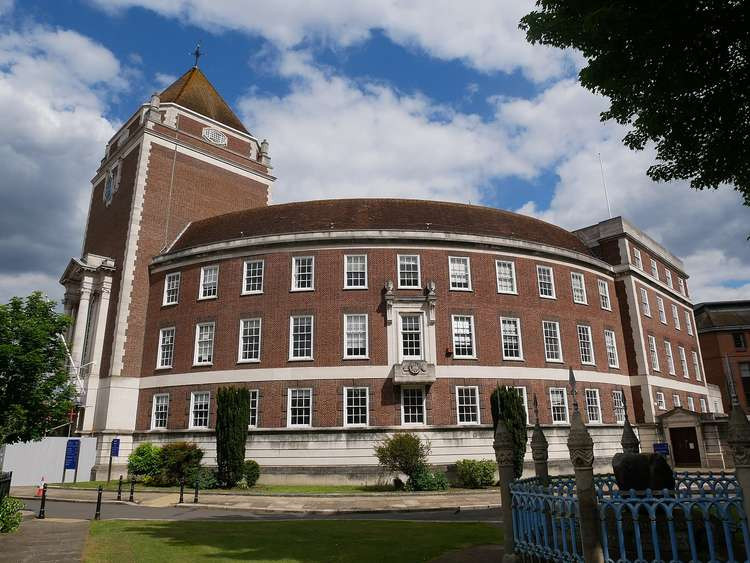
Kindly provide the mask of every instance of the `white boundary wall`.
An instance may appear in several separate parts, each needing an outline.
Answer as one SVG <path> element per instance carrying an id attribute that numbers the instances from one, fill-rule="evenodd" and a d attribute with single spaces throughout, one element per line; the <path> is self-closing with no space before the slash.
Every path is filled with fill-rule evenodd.
<path id="1" fill-rule="evenodd" d="M 61 482 L 67 442 L 70 439 L 79 439 L 81 443 L 78 464 L 78 481 L 88 481 L 91 476 L 91 471 L 95 463 L 96 453 L 96 438 L 84 437 L 80 438 L 54 437 L 47 437 L 40 441 L 7 445 L 2 460 L 2 471 L 13 471 L 11 486 L 38 485 L 43 477 L 47 483 L 56 483 Z M 72 482 L 74 477 L 74 470 L 67 470 L 65 482 Z"/>

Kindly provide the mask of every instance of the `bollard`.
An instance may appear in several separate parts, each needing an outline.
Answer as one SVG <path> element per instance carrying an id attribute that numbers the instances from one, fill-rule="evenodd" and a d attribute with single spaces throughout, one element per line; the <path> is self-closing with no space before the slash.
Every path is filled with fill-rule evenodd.
<path id="1" fill-rule="evenodd" d="M 493 446 L 495 453 L 499 474 L 501 493 L 501 505 L 503 516 L 504 551 L 502 563 L 515 563 L 518 559 L 514 552 L 513 522 L 512 511 L 512 501 L 510 489 L 510 484 L 514 479 L 514 467 L 513 442 L 512 437 L 504 421 L 500 419 L 497 426 Z"/>
<path id="2" fill-rule="evenodd" d="M 134 502 L 134 494 L 135 484 L 135 480 L 131 478 L 130 485 L 129 502 Z"/>
<path id="3" fill-rule="evenodd" d="M 184 486 L 185 482 L 183 477 L 182 479 L 181 477 L 180 482 L 179 505 L 184 503 Z"/>
<path id="4" fill-rule="evenodd" d="M 197 504 L 198 502 L 199 486 L 199 481 L 197 477 L 196 477 L 194 493 L 194 504 Z"/>
<path id="5" fill-rule="evenodd" d="M 121 502 L 122 492 L 123 477 L 121 474 L 119 477 L 117 493 L 117 500 Z"/>
<path id="6" fill-rule="evenodd" d="M 94 516 L 94 520 L 100 520 L 101 516 L 101 504 L 102 500 L 103 486 L 99 484 L 98 489 L 96 508 L 95 514 Z"/>
<path id="7" fill-rule="evenodd" d="M 45 519 L 45 509 L 46 501 L 47 487 L 47 483 L 44 483 L 43 486 L 39 512 L 38 519 Z"/>

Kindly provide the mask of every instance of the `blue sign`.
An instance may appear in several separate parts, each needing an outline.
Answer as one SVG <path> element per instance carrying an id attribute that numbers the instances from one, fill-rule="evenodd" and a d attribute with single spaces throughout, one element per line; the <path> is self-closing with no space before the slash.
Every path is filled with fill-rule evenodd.
<path id="1" fill-rule="evenodd" d="M 653 445 L 653 449 L 655 453 L 660 454 L 664 456 L 669 456 L 669 447 L 668 443 L 654 443 Z"/>
<path id="2" fill-rule="evenodd" d="M 116 438 L 112 440 L 111 445 L 111 456 L 113 457 L 117 457 L 119 456 L 120 438 Z"/>
<path id="3" fill-rule="evenodd" d="M 66 449 L 64 467 L 65 470 L 70 469 L 76 469 L 79 454 L 80 446 L 80 439 L 69 439 L 67 442 Z"/>

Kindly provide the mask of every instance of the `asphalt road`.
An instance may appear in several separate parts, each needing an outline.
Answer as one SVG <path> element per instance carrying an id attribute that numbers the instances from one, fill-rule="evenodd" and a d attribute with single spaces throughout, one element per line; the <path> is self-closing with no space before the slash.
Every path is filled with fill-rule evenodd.
<path id="1" fill-rule="evenodd" d="M 452 510 L 441 510 L 417 512 L 383 512 L 327 515 L 254 513 L 247 510 L 240 510 L 187 507 L 169 507 L 159 508 L 122 504 L 111 504 L 103 503 L 101 509 L 101 519 L 185 520 L 215 520 L 238 521 L 283 520 L 329 520 L 333 519 L 350 520 L 397 520 L 420 521 L 475 521 L 499 523 L 501 518 L 501 509 L 495 509 L 458 511 Z M 55 518 L 93 519 L 95 511 L 95 503 L 73 502 L 46 500 L 46 518 Z M 38 513 L 40 500 L 24 500 L 28 509 Z"/>

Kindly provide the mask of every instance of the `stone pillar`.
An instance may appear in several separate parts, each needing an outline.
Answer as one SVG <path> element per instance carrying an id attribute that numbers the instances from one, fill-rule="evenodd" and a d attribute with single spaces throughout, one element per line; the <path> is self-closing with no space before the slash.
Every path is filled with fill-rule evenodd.
<path id="1" fill-rule="evenodd" d="M 74 364 L 70 369 L 77 371 L 80 367 L 81 363 L 89 312 L 89 308 L 92 290 L 92 280 L 86 276 L 81 284 L 80 295 L 73 334 L 72 349 L 71 354 Z"/>
<path id="2" fill-rule="evenodd" d="M 543 432 L 539 423 L 538 408 L 538 403 L 536 393 L 533 400 L 533 405 L 535 416 L 535 424 L 530 444 L 532 452 L 532 458 L 534 462 L 535 472 L 536 477 L 540 480 L 540 483 L 546 486 L 549 482 L 548 469 L 548 442 Z"/>
<path id="3" fill-rule="evenodd" d="M 731 373 L 727 373 L 728 386 L 732 403 L 732 409 L 730 414 L 727 440 L 733 456 L 735 467 L 735 473 L 739 484 L 743 492 L 743 505 L 746 515 L 750 520 L 750 422 L 739 403 L 734 386 L 734 382 Z"/>
<path id="4" fill-rule="evenodd" d="M 499 420 L 497 426 L 493 445 L 498 466 L 501 494 L 501 500 L 503 520 L 504 548 L 503 563 L 515 563 L 519 560 L 514 553 L 513 523 L 512 514 L 512 503 L 510 489 L 510 485 L 514 478 L 514 466 L 513 443 L 511 434 L 503 420 Z"/>
<path id="5" fill-rule="evenodd" d="M 627 402 L 624 391 L 621 387 L 621 391 L 623 399 L 623 405 L 625 413 L 625 417 L 622 437 L 621 442 L 624 454 L 633 453 L 637 454 L 640 453 L 640 443 L 638 437 L 636 436 L 632 426 L 630 423 L 627 408 Z"/>
<path id="6" fill-rule="evenodd" d="M 583 558 L 586 563 L 603 563 L 604 559 L 600 536 L 600 522 L 597 499 L 593 481 L 593 463 L 594 459 L 593 440 L 582 420 L 577 401 L 575 386 L 575 379 L 571 368 L 570 372 L 571 392 L 574 410 L 572 415 L 569 436 L 567 443 L 571 461 L 574 467 L 578 502 Z"/>

